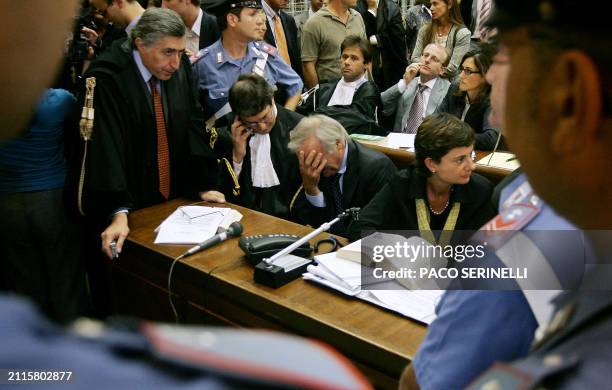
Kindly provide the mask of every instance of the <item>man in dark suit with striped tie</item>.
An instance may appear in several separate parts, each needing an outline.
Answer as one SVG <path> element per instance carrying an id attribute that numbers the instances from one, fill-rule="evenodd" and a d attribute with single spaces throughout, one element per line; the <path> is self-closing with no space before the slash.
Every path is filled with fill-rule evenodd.
<path id="1" fill-rule="evenodd" d="M 174 197 L 185 196 L 223 202 L 223 194 L 211 190 L 216 182 L 216 164 L 211 149 L 210 141 L 205 138 L 203 119 L 188 60 L 185 54 L 186 30 L 182 20 L 174 11 L 163 9 L 150 9 L 145 12 L 127 40 L 118 41 L 93 62 L 86 79 L 95 78 L 93 97 L 94 119 L 90 141 L 84 145 L 86 154 L 79 162 L 82 191 L 78 193 L 79 210 L 105 226 L 111 221 L 102 234 L 102 250 L 112 258 L 111 242 L 115 242 L 117 252 L 121 252 L 123 243 L 129 232 L 128 215 L 131 210 L 150 206 Z"/>

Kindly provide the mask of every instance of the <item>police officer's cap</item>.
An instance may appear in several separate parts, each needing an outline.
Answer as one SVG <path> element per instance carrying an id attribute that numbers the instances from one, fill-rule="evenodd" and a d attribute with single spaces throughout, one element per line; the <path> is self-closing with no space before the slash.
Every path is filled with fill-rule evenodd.
<path id="1" fill-rule="evenodd" d="M 596 0 L 586 3 L 575 0 L 494 0 L 494 6 L 491 14 L 486 23 L 489 26 L 505 30 L 517 27 L 537 24 L 550 26 L 556 29 L 568 29 L 578 31 L 588 31 L 595 32 L 609 28 L 609 13 L 604 11 L 607 0 Z"/>
<path id="2" fill-rule="evenodd" d="M 202 2 L 202 7 L 208 12 L 214 15 L 218 16 L 222 16 L 226 14 L 233 9 L 247 8 L 262 9 L 261 0 L 208 0 Z"/>

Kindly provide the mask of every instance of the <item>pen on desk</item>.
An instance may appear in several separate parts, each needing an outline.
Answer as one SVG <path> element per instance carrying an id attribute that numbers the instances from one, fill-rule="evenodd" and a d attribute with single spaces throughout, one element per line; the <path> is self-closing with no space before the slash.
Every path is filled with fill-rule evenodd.
<path id="1" fill-rule="evenodd" d="M 118 254 L 116 246 L 118 241 L 114 240 L 110 243 L 111 254 L 113 259 L 117 259 L 119 256 L 119 252 Z"/>
<path id="2" fill-rule="evenodd" d="M 506 162 L 508 162 L 516 160 L 518 158 L 515 156 L 511 156 L 513 157 L 508 157 L 510 158 L 506 159 Z"/>

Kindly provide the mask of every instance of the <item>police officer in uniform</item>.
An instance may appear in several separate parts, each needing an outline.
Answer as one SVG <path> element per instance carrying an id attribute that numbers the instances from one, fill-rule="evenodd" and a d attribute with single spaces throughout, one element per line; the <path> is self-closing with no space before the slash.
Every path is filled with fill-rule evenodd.
<path id="1" fill-rule="evenodd" d="M 265 78 L 271 86 L 281 86 L 285 88 L 288 98 L 285 103 L 285 107 L 294 111 L 300 99 L 303 83 L 301 79 L 293 69 L 282 60 L 275 47 L 263 42 L 255 42 L 258 36 L 258 23 L 261 4 L 259 0 L 215 0 L 208 4 L 202 4 L 206 9 L 217 16 L 221 37 L 218 41 L 198 53 L 198 58 L 193 65 L 194 73 L 200 92 L 201 101 L 209 127 L 217 120 L 231 111 L 228 101 L 228 91 L 240 74 L 253 72 Z"/>
<path id="2" fill-rule="evenodd" d="M 504 128 L 511 148 L 518 156 L 534 190 L 559 213 L 582 229 L 589 249 L 586 256 L 587 264 L 582 264 L 584 256 L 571 256 L 572 267 L 582 268 L 584 273 L 580 288 L 562 292 L 553 299 L 553 313 L 537 333 L 529 355 L 512 363 L 497 363 L 469 386 L 474 389 L 551 388 L 605 388 L 612 382 L 612 353 L 612 300 L 610 267 L 612 214 L 612 180 L 609 174 L 612 162 L 610 79 L 608 73 L 611 63 L 609 47 L 610 32 L 607 26 L 608 16 L 603 13 L 604 1 L 589 3 L 593 11 L 588 18 L 580 18 L 583 5 L 572 1 L 534 1 L 498 0 L 488 24 L 499 29 L 500 50 L 487 76 L 494 89 L 496 84 L 513 86 L 504 97 L 492 93 L 493 111 L 504 112 Z M 558 259 L 547 259 L 551 267 Z M 514 190 L 512 194 L 518 198 L 521 191 Z"/>
<path id="3" fill-rule="evenodd" d="M 125 318 L 103 323 L 86 319 L 78 320 L 66 329 L 56 326 L 43 317 L 27 302 L 19 298 L 0 294 L 0 310 L 5 314 L 0 320 L 2 350 L 0 354 L 0 384 L 43 384 L 47 386 L 73 384 L 76 388 L 211 389 L 274 388 L 309 388 L 370 389 L 370 385 L 348 360 L 327 347 L 293 336 L 268 331 L 242 330 L 225 328 L 165 325 Z"/>
<path id="4" fill-rule="evenodd" d="M 513 280 L 514 285 L 497 283 L 465 286 L 463 291 L 447 291 L 437 307 L 437 318 L 429 328 L 428 334 L 415 358 L 404 374 L 402 383 L 406 389 L 417 384 L 424 388 L 464 388 L 496 361 L 506 362 L 525 357 L 534 341 L 538 345 L 565 322 L 569 308 L 554 314 L 555 302 L 563 297 L 562 290 L 575 289 L 582 281 L 592 249 L 588 241 L 583 242 L 582 232 L 559 214 L 536 193 L 524 174 L 518 174 L 500 184 L 501 190 L 498 215 L 482 229 L 497 232 L 504 242 L 496 246 L 489 245 L 486 258 L 479 260 L 479 264 L 493 267 L 516 264 L 529 267 L 527 281 Z M 492 119 L 505 129 L 501 112 L 504 108 L 500 98 L 506 95 L 506 84 L 496 76 L 507 61 L 504 45 L 496 58 L 496 64 L 490 75 L 497 106 Z M 506 380 L 511 370 L 498 371 L 500 381 L 488 382 L 498 385 Z M 543 12 L 551 4 L 542 1 Z M 555 358 L 549 358 L 546 364 L 555 363 Z M 538 69 L 530 72 L 541 77 Z M 513 291 L 500 291 L 504 287 Z M 536 69 L 542 65 L 536 62 Z M 558 186 L 550 185 L 556 191 Z M 525 145 L 532 149 L 535 145 Z"/>
<path id="5" fill-rule="evenodd" d="M 582 274 L 583 263 L 576 264 L 574 258 L 566 253 L 573 253 L 578 256 L 583 248 L 580 231 L 559 215 L 536 195 L 524 174 L 519 174 L 507 182 L 500 183 L 499 215 L 486 225 L 482 229 L 496 229 L 495 224 L 503 219 L 507 224 L 502 232 L 509 236 L 506 243 L 498 248 L 488 246 L 485 258 L 479 260 L 474 266 L 481 267 L 529 266 L 528 275 L 543 277 L 535 287 L 521 292 L 521 284 L 504 285 L 497 279 L 486 286 L 478 280 L 446 292 L 436 307 L 437 318 L 430 326 L 426 337 L 412 363 L 406 370 L 402 379 L 403 388 L 410 388 L 417 383 L 423 388 L 464 388 L 495 361 L 510 361 L 527 355 L 535 334 L 539 334 L 550 319 L 553 307 L 551 300 L 559 294 L 561 288 L 576 287 Z M 520 213 L 526 203 L 534 213 Z"/>

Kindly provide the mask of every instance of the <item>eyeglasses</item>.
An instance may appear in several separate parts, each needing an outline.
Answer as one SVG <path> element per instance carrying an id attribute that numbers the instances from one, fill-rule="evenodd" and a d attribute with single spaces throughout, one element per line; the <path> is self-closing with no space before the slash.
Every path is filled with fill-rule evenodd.
<path id="1" fill-rule="evenodd" d="M 472 70 L 468 68 L 463 68 L 465 67 L 461 66 L 459 68 L 459 73 L 463 72 L 468 77 L 473 74 L 481 74 L 481 71 L 477 70 Z"/>
<path id="2" fill-rule="evenodd" d="M 252 128 L 259 127 L 259 125 L 265 125 L 269 124 L 272 119 L 272 115 L 271 115 L 273 111 L 272 107 L 270 104 L 266 113 L 261 119 L 262 120 L 250 122 L 252 121 L 246 121 L 242 118 L 240 119 L 243 124 L 247 127 Z"/>
<path id="3" fill-rule="evenodd" d="M 191 215 L 184 210 L 182 206 L 178 208 L 181 212 L 183 217 L 185 217 L 189 220 L 189 224 L 190 223 L 194 222 L 195 219 L 211 215 L 218 214 L 223 215 L 223 213 L 219 211 L 215 211 L 209 212 L 203 214 L 195 215 Z"/>

